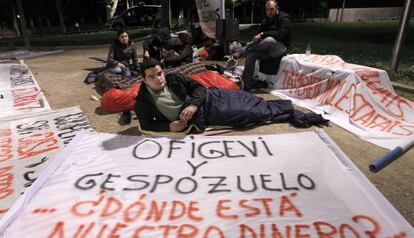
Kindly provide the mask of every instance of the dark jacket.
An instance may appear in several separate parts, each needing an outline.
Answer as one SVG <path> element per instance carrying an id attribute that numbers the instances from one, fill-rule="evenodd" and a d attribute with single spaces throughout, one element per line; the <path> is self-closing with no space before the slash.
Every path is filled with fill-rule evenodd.
<path id="1" fill-rule="evenodd" d="M 167 27 L 163 27 L 158 30 L 156 34 L 154 35 L 149 39 L 144 40 L 143 45 L 143 50 L 146 51 L 150 51 L 154 50 L 154 47 L 163 48 L 168 50 L 171 49 L 171 43 L 172 45 L 171 39 L 171 35 L 169 30 Z"/>
<path id="2" fill-rule="evenodd" d="M 189 105 L 193 105 L 197 106 L 198 110 L 189 123 L 194 124 L 204 129 L 205 125 L 201 122 L 204 120 L 204 113 L 203 106 L 207 97 L 206 90 L 203 86 L 196 81 L 188 78 L 182 74 L 171 73 L 166 75 L 166 84 L 184 103 L 180 111 Z M 164 116 L 157 108 L 145 84 L 142 84 L 136 99 L 135 111 L 142 130 L 159 131 L 170 131 L 169 124 L 172 122 Z"/>
<path id="3" fill-rule="evenodd" d="M 179 54 L 177 55 L 165 58 L 164 61 L 165 66 L 177 67 L 188 63 L 192 63 L 193 61 L 193 51 L 191 46 L 189 45 L 173 45 L 173 50 Z"/>
<path id="4" fill-rule="evenodd" d="M 138 61 L 137 52 L 133 42 L 129 41 L 128 44 L 124 44 L 120 43 L 117 39 L 111 45 L 109 51 L 107 59 L 107 63 L 106 67 L 108 68 L 114 66 L 115 66 L 119 63 L 121 63 L 128 67 L 131 67 L 130 62 L 132 59 L 132 65 L 134 68 L 138 68 L 139 63 Z"/>
<path id="5" fill-rule="evenodd" d="M 279 13 L 273 17 L 271 18 L 265 17 L 262 21 L 259 30 L 259 32 L 263 32 L 263 34 L 261 38 L 263 39 L 270 36 L 274 38 L 274 39 L 283 43 L 288 47 L 290 43 L 290 22 L 289 15 L 286 13 L 279 11 Z"/>

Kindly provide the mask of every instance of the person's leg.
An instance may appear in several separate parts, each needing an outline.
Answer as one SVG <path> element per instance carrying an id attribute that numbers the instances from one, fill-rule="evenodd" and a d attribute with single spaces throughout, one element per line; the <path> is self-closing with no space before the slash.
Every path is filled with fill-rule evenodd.
<path id="1" fill-rule="evenodd" d="M 125 67 L 123 68 L 122 69 L 121 75 L 125 77 L 131 77 L 131 72 L 129 68 Z"/>
<path id="2" fill-rule="evenodd" d="M 278 41 L 277 41 L 272 37 L 267 37 L 261 41 L 257 43 L 251 43 L 244 47 L 243 52 L 244 55 L 248 55 L 250 53 L 254 52 L 258 52 L 265 53 L 269 55 L 269 57 L 277 57 L 282 55 L 282 54 L 286 52 L 286 46 L 282 43 Z"/>
<path id="3" fill-rule="evenodd" d="M 206 119 L 209 125 L 226 125 L 236 127 L 241 127 L 270 121 L 277 122 L 281 122 L 289 119 L 291 114 L 293 111 L 293 107 L 289 100 L 279 100 L 282 102 L 278 105 L 273 102 L 269 104 L 267 101 L 262 98 L 250 93 L 238 90 L 230 90 L 211 88 L 208 91 L 208 98 L 207 115 Z"/>
<path id="4" fill-rule="evenodd" d="M 111 73 L 117 74 L 121 74 L 122 72 L 122 71 L 121 67 L 117 66 L 114 66 L 109 69 Z"/>
<path id="5" fill-rule="evenodd" d="M 244 86 L 244 90 L 249 91 L 252 87 L 254 79 L 253 78 L 255 67 L 256 60 L 258 60 L 265 59 L 269 57 L 269 53 L 256 52 L 252 51 L 252 52 L 247 55 L 246 55 L 244 68 L 243 71 L 241 78 L 243 80 Z"/>
<path id="6" fill-rule="evenodd" d="M 243 54 L 246 56 L 245 61 L 245 67 L 243 73 L 241 77 L 243 81 L 245 86 L 245 90 L 250 90 L 252 86 L 253 82 L 253 78 L 256 60 L 267 59 L 273 57 L 279 57 L 286 53 L 287 50 L 283 43 L 277 41 L 271 37 L 267 37 L 259 43 L 252 43 L 246 46 Z"/>

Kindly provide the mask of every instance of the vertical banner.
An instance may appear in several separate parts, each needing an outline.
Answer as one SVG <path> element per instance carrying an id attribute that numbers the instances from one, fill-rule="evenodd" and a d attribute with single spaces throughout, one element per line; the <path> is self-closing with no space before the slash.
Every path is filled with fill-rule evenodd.
<path id="1" fill-rule="evenodd" d="M 197 12 L 198 12 L 199 20 L 200 25 L 202 30 L 205 35 L 211 38 L 216 38 L 216 19 L 219 19 L 224 10 L 219 10 L 223 8 L 222 0 L 196 0 Z"/>
<path id="2" fill-rule="evenodd" d="M 7 212 L 11 206 L 16 200 L 36 180 L 39 175 L 48 165 L 52 159 L 52 156 L 64 148 L 80 130 L 91 129 L 90 125 L 84 113 L 78 108 L 63 109 L 58 111 L 18 118 L 8 121 L 4 121 L 0 122 L 0 216 Z"/>
<path id="3" fill-rule="evenodd" d="M 298 105 L 322 114 L 327 119 L 357 135 L 362 139 L 382 147 L 391 149 L 414 140 L 414 103 L 396 94 L 386 71 L 359 65 L 346 63 L 341 58 L 331 55 L 316 55 L 294 54 L 283 57 L 277 76 L 270 79 L 272 93 L 286 99 L 290 99 Z"/>
<path id="4" fill-rule="evenodd" d="M 0 120 L 4 118 L 31 113 L 50 111 L 50 107 L 47 101 L 33 75 L 26 64 L 0 64 L 0 105 L 1 111 L 0 116 Z"/>
<path id="5" fill-rule="evenodd" d="M 75 138 L 63 155 L 58 155 L 56 169 L 39 189 L 36 194 L 32 191 L 36 186 L 30 187 L 30 194 L 34 194 L 30 201 L 29 196 L 20 209 L 14 208 L 16 219 L 1 219 L 0 224 L 2 237 L 120 237 L 243 238 L 281 238 L 340 237 L 344 238 L 365 237 L 384 237 L 403 238 L 414 237 L 414 230 L 410 225 L 373 186 L 323 131 L 274 135 L 208 137 L 192 136 L 181 138 L 156 138 L 84 133 Z"/>

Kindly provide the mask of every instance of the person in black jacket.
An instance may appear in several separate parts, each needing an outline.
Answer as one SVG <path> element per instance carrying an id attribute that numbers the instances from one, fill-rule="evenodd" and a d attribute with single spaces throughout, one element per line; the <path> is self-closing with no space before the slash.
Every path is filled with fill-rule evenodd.
<path id="1" fill-rule="evenodd" d="M 180 33 L 178 34 L 178 38 L 172 45 L 172 50 L 169 51 L 170 55 L 164 55 L 161 59 L 161 64 L 167 67 L 176 67 L 193 62 L 193 50 L 191 46 L 191 35 L 187 33 Z"/>
<path id="2" fill-rule="evenodd" d="M 244 83 L 245 90 L 250 90 L 254 82 L 253 77 L 255 64 L 256 60 L 262 60 L 264 59 L 281 57 L 287 54 L 287 47 L 289 46 L 290 36 L 290 22 L 289 15 L 279 10 L 278 4 L 276 0 L 268 0 L 265 6 L 266 12 L 266 17 L 262 20 L 259 32 L 255 35 L 250 43 L 240 52 L 237 52 L 232 56 L 237 59 L 241 56 L 246 56 L 245 63 L 245 67 L 241 77 Z"/>
<path id="3" fill-rule="evenodd" d="M 164 50 L 169 50 L 172 48 L 172 44 L 173 44 L 170 31 L 168 27 L 163 27 L 159 29 L 158 29 L 157 33 L 150 38 L 143 41 L 143 58 L 146 59 L 151 58 L 155 58 L 160 61 Z"/>
<path id="4" fill-rule="evenodd" d="M 106 68 L 109 68 L 111 72 L 116 74 L 120 74 L 125 77 L 131 77 L 131 69 L 137 72 L 139 68 L 139 64 L 137 55 L 137 51 L 132 41 L 130 41 L 128 33 L 126 30 L 119 30 L 116 35 L 116 37 L 110 47 L 107 59 L 107 63 Z"/>
<path id="5" fill-rule="evenodd" d="M 207 89 L 197 82 L 182 74 L 173 73 L 165 75 L 162 70 L 160 62 L 155 59 L 147 59 L 141 65 L 141 71 L 143 75 L 143 83 L 138 93 L 136 100 L 135 111 L 140 124 L 141 129 L 145 131 L 163 131 L 180 132 L 185 130 L 190 124 L 194 125 L 201 131 L 205 129 L 208 125 L 220 125 L 236 127 L 240 127 L 267 122 L 291 122 L 295 125 L 301 127 L 308 127 L 312 124 L 318 124 L 328 122 L 319 115 L 312 113 L 305 114 L 294 109 L 290 100 L 273 100 L 267 101 L 251 93 L 239 90 L 230 90 L 214 88 Z"/>

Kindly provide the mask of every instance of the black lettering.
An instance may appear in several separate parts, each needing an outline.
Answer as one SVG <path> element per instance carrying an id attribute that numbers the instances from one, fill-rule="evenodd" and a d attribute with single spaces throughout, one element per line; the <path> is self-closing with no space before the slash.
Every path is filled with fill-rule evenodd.
<path id="1" fill-rule="evenodd" d="M 208 191 L 208 193 L 228 192 L 232 192 L 231 191 L 230 189 L 216 189 L 220 186 L 222 186 L 226 187 L 227 185 L 227 184 L 222 182 L 226 180 L 226 177 L 224 176 L 203 176 L 202 179 L 218 179 L 217 183 L 211 183 L 207 185 L 212 186 L 213 186 L 211 190 Z"/>
<path id="2" fill-rule="evenodd" d="M 265 190 L 274 191 L 281 191 L 281 189 L 279 188 L 271 188 L 266 185 L 267 183 L 272 181 L 273 180 L 269 180 L 265 178 L 270 176 L 272 175 L 261 175 L 263 174 L 260 175 L 262 186 Z"/>
<path id="3" fill-rule="evenodd" d="M 135 147 L 133 151 L 133 155 L 135 158 L 143 160 L 152 159 L 161 154 L 162 150 L 162 146 L 156 141 L 154 140 L 146 139 L 138 143 Z M 154 155 L 139 156 L 137 152 L 138 152 L 138 148 L 142 145 L 147 144 L 148 141 L 148 143 L 152 143 L 158 148 L 151 150 L 154 152 L 156 152 L 152 154 Z M 147 150 L 146 150 L 144 151 L 149 151 Z"/>
<path id="4" fill-rule="evenodd" d="M 241 180 L 241 176 L 237 176 L 237 186 L 240 191 L 245 192 L 253 192 L 257 191 L 257 186 L 254 175 L 250 175 L 250 176 L 252 183 L 252 188 L 249 190 L 242 188 L 241 184 L 242 184 Z"/>
<path id="5" fill-rule="evenodd" d="M 89 177 L 94 177 L 103 175 L 103 173 L 96 173 L 98 174 L 93 174 L 85 175 L 78 179 L 75 184 L 75 187 L 83 190 L 87 190 L 92 188 L 96 186 L 97 183 L 96 182 L 94 179 L 90 179 Z M 85 179 L 87 179 L 86 181 L 82 181 Z"/>
<path id="6" fill-rule="evenodd" d="M 143 184 L 141 187 L 129 188 L 125 188 L 122 190 L 129 191 L 134 191 L 141 190 L 146 188 L 151 184 L 147 181 L 142 180 L 138 179 L 134 179 L 136 178 L 143 177 L 148 177 L 148 175 L 132 175 L 127 177 L 127 180 L 134 182 L 139 182 Z"/>
<path id="7" fill-rule="evenodd" d="M 175 186 L 176 191 L 182 194 L 188 194 L 193 192 L 197 189 L 198 185 L 196 181 L 190 177 L 183 177 L 178 180 Z M 192 188 L 191 188 L 187 191 L 183 191 L 183 190 L 180 186 L 182 181 L 187 181 L 191 183 L 192 184 Z"/>

